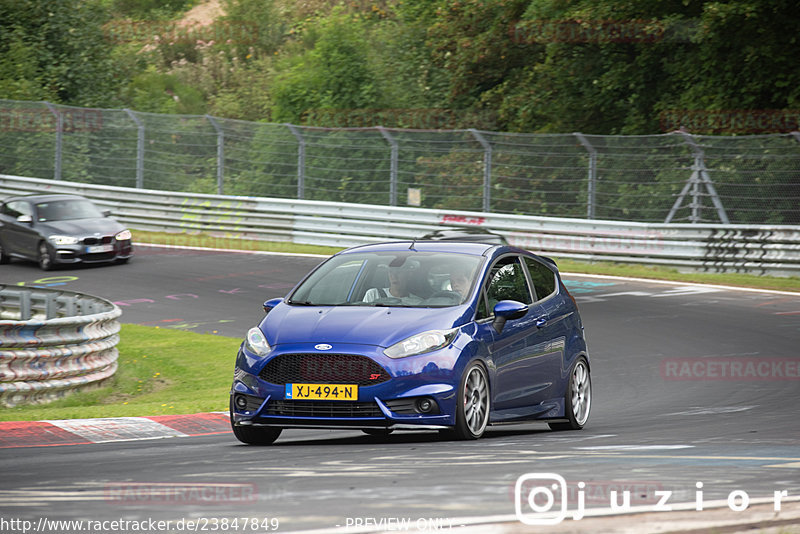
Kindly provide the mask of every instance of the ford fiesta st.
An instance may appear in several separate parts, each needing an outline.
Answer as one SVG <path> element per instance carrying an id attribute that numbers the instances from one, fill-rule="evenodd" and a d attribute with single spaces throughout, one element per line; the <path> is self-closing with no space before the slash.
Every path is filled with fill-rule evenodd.
<path id="1" fill-rule="evenodd" d="M 359 429 L 371 434 L 386 433 L 396 429 L 438 429 L 461 440 L 481 438 L 488 425 L 543 421 L 556 430 L 581 429 L 588 420 L 591 404 L 590 366 L 583 326 L 574 300 L 563 285 L 554 261 L 507 245 L 438 241 L 415 241 L 359 246 L 336 254 L 317 267 L 285 297 L 264 302 L 265 316 L 259 325 L 250 329 L 238 352 L 230 400 L 231 423 L 236 438 L 247 444 L 271 444 L 285 428 L 326 428 Z"/>

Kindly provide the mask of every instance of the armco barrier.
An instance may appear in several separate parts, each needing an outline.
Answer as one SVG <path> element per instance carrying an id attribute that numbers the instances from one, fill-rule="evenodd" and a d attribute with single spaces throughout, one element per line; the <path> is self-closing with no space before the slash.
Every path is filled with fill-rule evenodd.
<path id="1" fill-rule="evenodd" d="M 800 226 L 779 226 L 640 223 L 501 214 L 260 197 L 238 197 L 138 189 L 0 175 L 0 197 L 21 193 L 64 192 L 84 195 L 113 212 L 114 216 L 136 230 L 206 232 L 213 235 L 343 247 L 378 241 L 416 238 L 438 227 L 479 227 L 505 235 L 512 244 L 547 255 L 590 261 L 610 261 L 672 266 L 680 268 L 713 272 L 743 272 L 784 276 L 800 274 Z"/>
<path id="2" fill-rule="evenodd" d="M 24 404 L 47 402 L 77 390 L 95 386 L 112 376 L 117 368 L 120 308 L 105 299 L 79 293 L 50 289 L 0 285 L 0 405 L 8 407 Z"/>

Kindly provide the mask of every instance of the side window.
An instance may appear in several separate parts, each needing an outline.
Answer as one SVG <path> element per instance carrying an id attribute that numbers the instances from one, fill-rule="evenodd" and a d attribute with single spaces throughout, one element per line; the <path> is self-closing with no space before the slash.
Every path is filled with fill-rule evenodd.
<path id="1" fill-rule="evenodd" d="M 2 211 L 3 215 L 6 215 L 10 217 L 16 218 L 22 215 L 31 215 L 31 209 L 28 203 L 23 201 L 13 201 L 3 205 Z"/>
<path id="2" fill-rule="evenodd" d="M 486 299 L 479 304 L 477 316 L 479 319 L 491 316 L 496 303 L 502 300 L 513 300 L 528 304 L 532 302 L 531 294 L 522 266 L 518 257 L 514 256 L 501 259 L 491 268 L 486 287 L 484 292 Z"/>
<path id="3" fill-rule="evenodd" d="M 541 300 L 548 297 L 556 291 L 556 282 L 555 273 L 545 265 L 531 258 L 526 257 L 525 261 L 534 287 L 537 300 Z"/>

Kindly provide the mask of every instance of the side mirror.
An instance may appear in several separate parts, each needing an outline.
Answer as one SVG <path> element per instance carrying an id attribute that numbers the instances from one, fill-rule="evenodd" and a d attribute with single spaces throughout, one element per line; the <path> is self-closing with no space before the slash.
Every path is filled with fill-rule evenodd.
<path id="1" fill-rule="evenodd" d="M 527 305 L 517 301 L 511 300 L 501 300 L 494 307 L 494 312 L 495 318 L 493 322 L 494 329 L 499 333 L 503 330 L 506 321 L 521 318 L 527 313 L 528 309 Z"/>
<path id="2" fill-rule="evenodd" d="M 33 222 L 33 219 L 31 215 L 21 215 L 17 217 L 16 221 L 20 223 L 29 224 Z"/>
<path id="3" fill-rule="evenodd" d="M 265 313 L 269 313 L 273 308 L 283 301 L 283 298 L 274 298 L 269 300 L 268 300 L 263 303 L 263 308 Z"/>

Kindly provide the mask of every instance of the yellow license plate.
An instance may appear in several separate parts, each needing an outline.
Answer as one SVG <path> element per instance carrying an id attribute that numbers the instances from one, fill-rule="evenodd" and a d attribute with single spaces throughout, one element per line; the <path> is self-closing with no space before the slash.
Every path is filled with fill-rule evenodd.
<path id="1" fill-rule="evenodd" d="M 323 400 L 346 401 L 354 401 L 358 400 L 358 386 L 354 384 L 287 384 L 285 386 L 285 399 L 296 400 Z"/>

